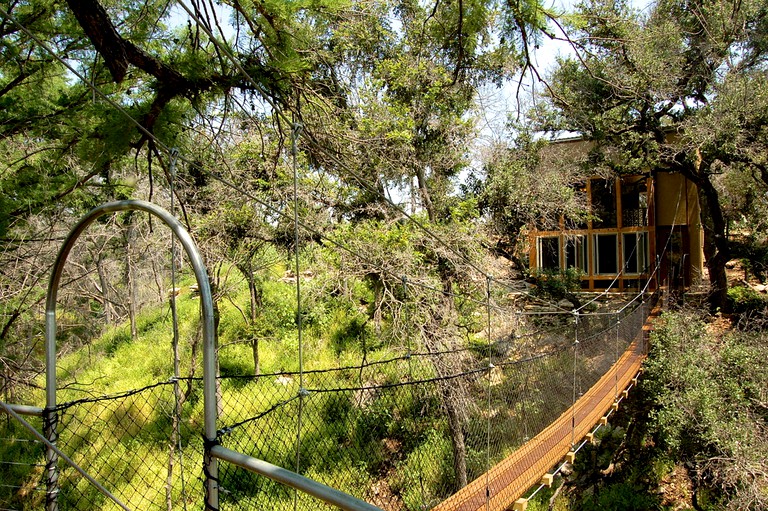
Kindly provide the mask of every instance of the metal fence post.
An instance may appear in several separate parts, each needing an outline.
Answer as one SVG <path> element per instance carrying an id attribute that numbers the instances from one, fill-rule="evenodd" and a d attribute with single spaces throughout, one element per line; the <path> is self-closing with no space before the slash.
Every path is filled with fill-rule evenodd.
<path id="1" fill-rule="evenodd" d="M 46 447 L 45 464 L 46 494 L 46 511 L 58 511 L 59 478 L 58 461 L 58 455 L 56 451 L 50 447 Z M 58 411 L 54 408 L 46 407 L 43 412 L 43 433 L 45 437 L 55 446 L 58 438 L 57 424 L 58 426 Z"/>
<path id="2" fill-rule="evenodd" d="M 46 437 L 55 443 L 57 417 L 56 400 L 56 303 L 60 280 L 69 253 L 84 230 L 99 217 L 112 213 L 131 210 L 143 211 L 157 217 L 169 227 L 181 243 L 191 263 L 200 290 L 203 340 L 205 440 L 205 451 L 204 461 L 206 504 L 206 510 L 218 510 L 218 466 L 216 458 L 210 454 L 210 450 L 217 440 L 216 428 L 217 412 L 215 331 L 212 295 L 209 278 L 201 255 L 189 233 L 179 221 L 166 210 L 154 204 L 139 200 L 124 200 L 101 205 L 86 214 L 70 232 L 60 249 L 53 267 L 49 282 L 46 303 L 46 412 Z M 47 511 L 58 511 L 58 454 L 49 448 L 46 457 L 47 478 L 49 483 L 56 485 L 48 488 Z"/>

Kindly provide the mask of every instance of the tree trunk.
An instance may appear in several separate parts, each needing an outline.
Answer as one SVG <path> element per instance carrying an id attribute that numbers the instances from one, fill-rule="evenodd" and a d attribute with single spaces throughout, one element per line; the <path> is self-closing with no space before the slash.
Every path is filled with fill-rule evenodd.
<path id="1" fill-rule="evenodd" d="M 96 259 L 97 272 L 101 289 L 102 298 L 106 324 L 112 325 L 114 322 L 113 308 L 109 292 L 109 284 L 104 267 L 103 254 L 100 250 Z"/>
<path id="2" fill-rule="evenodd" d="M 419 166 L 416 173 L 418 186 L 421 197 L 429 218 L 432 223 L 436 220 L 436 211 L 430 195 L 423 166 Z"/>
<path id="3" fill-rule="evenodd" d="M 459 407 L 452 382 L 443 381 L 441 384 L 444 404 L 446 409 L 453 451 L 453 462 L 454 472 L 456 476 L 456 485 L 457 490 L 467 486 L 467 465 L 465 439 L 463 432 L 460 415 L 458 411 Z"/>
<path id="4" fill-rule="evenodd" d="M 262 298 L 255 279 L 252 273 L 246 276 L 248 283 L 250 299 L 250 306 L 249 310 L 250 316 L 250 331 L 252 347 L 252 353 L 254 365 L 254 376 L 259 376 L 260 372 L 259 341 L 255 331 L 255 326 L 258 314 L 258 310 L 262 303 Z"/>
<path id="5" fill-rule="evenodd" d="M 712 311 L 730 312 L 730 307 L 727 295 L 728 285 L 726 270 L 726 264 L 730 258 L 730 248 L 726 232 L 727 225 L 721 207 L 717 190 L 708 178 L 703 178 L 697 183 L 701 208 L 701 218 L 704 229 L 704 252 L 709 275 L 711 290 L 708 301 Z"/>
<path id="6" fill-rule="evenodd" d="M 376 334 L 378 337 L 381 333 L 382 313 L 382 305 L 384 297 L 384 285 L 380 276 L 381 275 L 373 275 L 374 283 L 374 307 L 373 316 Z"/>
<path id="7" fill-rule="evenodd" d="M 138 337 L 136 317 L 137 313 L 137 285 L 134 272 L 133 258 L 135 247 L 135 227 L 131 222 L 126 229 L 126 259 L 125 278 L 128 291 L 128 307 L 131 337 L 135 341 Z"/>
<path id="8" fill-rule="evenodd" d="M 235 262 L 236 266 L 245 279 L 247 283 L 249 291 L 248 335 L 250 335 L 251 348 L 254 367 L 254 376 L 260 376 L 260 371 L 259 340 L 256 334 L 255 327 L 258 317 L 259 311 L 263 306 L 263 291 L 259 288 L 258 281 L 255 274 L 253 261 L 256 253 L 252 251 L 248 256 Z"/>
<path id="9" fill-rule="evenodd" d="M 455 310 L 453 300 L 451 279 L 446 271 L 440 271 L 443 288 L 442 304 L 432 312 L 430 322 L 424 334 L 427 350 L 431 352 L 444 352 L 434 360 L 436 374 L 439 380 L 438 385 L 442 404 L 445 409 L 451 438 L 453 457 L 453 464 L 456 480 L 457 490 L 467 485 L 467 460 L 465 440 L 462 424 L 461 383 L 460 379 L 444 379 L 461 371 L 461 365 L 456 353 L 451 353 L 457 334 L 453 331 Z M 445 261 L 440 261 L 437 267 L 446 268 Z"/>

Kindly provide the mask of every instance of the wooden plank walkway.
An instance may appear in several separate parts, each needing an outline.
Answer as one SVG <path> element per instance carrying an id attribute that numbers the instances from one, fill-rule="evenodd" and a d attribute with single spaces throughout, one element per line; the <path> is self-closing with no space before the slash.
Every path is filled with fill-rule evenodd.
<path id="1" fill-rule="evenodd" d="M 572 439 L 577 443 L 583 439 L 609 410 L 616 404 L 640 370 L 645 354 L 645 344 L 651 320 L 660 313 L 657 307 L 651 314 L 643 329 L 611 368 L 577 402 L 546 428 L 490 470 L 473 481 L 461 490 L 435 507 L 431 511 L 502 511 L 508 509 L 530 488 L 540 482 L 543 476 L 565 457 L 572 447 Z M 572 433 L 572 420 L 575 424 Z M 489 501 L 486 507 L 486 495 Z"/>

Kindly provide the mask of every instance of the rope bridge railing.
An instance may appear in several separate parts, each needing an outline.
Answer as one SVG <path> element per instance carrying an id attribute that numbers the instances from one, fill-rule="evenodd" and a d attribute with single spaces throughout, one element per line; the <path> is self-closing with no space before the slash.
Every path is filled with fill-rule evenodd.
<path id="1" fill-rule="evenodd" d="M 608 371 L 642 327 L 647 308 L 641 306 L 617 315 L 586 316 L 537 340 L 538 353 L 527 336 L 517 345 L 493 352 L 467 351 L 461 354 L 461 370 L 449 375 L 438 376 L 433 353 L 416 353 L 344 368 L 304 371 L 302 388 L 298 372 L 218 378 L 219 409 L 217 442 L 224 447 L 288 469 L 386 509 L 430 509 L 457 492 L 456 453 L 463 449 L 467 481 L 476 479 L 544 429 Z M 59 405 L 59 448 L 131 509 L 199 509 L 203 497 L 202 380 L 185 378 L 166 381 L 126 393 L 70 401 Z M 324 502 L 228 463 L 220 464 L 218 478 L 221 509 L 322 509 Z M 60 509 L 107 509 L 112 504 L 75 470 L 62 465 L 59 480 Z M 34 460 L 12 484 L 39 490 L 44 458 L 41 446 L 31 441 L 14 447 L 26 453 L 21 458 Z M 462 439 L 452 432 L 446 412 L 448 398 L 460 416 Z M 3 505 L 13 510 L 13 498 Z M 533 451 L 532 457 L 543 457 L 545 453 Z"/>
<path id="2" fill-rule="evenodd" d="M 45 459 L 45 446 L 20 424 L 9 416 L 0 416 L 1 423 L 0 430 L 0 473 L 4 474 L 0 480 L 0 509 L 17 510 L 22 510 L 21 501 L 26 502 L 25 506 L 38 507 L 45 502 L 45 494 L 46 490 L 44 477 Z M 41 430 L 43 425 L 41 417 L 33 416 L 26 418 L 33 426 Z"/>
<path id="3" fill-rule="evenodd" d="M 203 379 L 181 377 L 175 361 L 176 377 L 129 392 L 72 400 L 75 387 L 56 388 L 55 291 L 49 293 L 46 308 L 46 436 L 61 452 L 49 448 L 41 461 L 47 473 L 46 509 L 107 509 L 116 505 L 125 509 L 189 509 L 205 502 L 206 509 L 315 509 L 323 506 L 312 493 L 298 492 L 275 480 L 240 468 L 216 452 L 238 453 L 282 468 L 385 509 L 429 509 L 483 474 L 549 425 L 616 362 L 645 319 L 645 307 L 635 299 L 617 311 L 585 314 L 579 309 L 569 312 L 557 306 L 541 312 L 512 309 L 499 294 L 492 294 L 488 277 L 485 301 L 473 295 L 471 317 L 478 322 L 472 339 L 462 339 L 450 327 L 438 332 L 441 314 L 429 306 L 450 314 L 445 292 L 435 298 L 409 291 L 414 286 L 403 277 L 399 335 L 378 341 L 386 358 L 372 361 L 363 347 L 362 363 L 348 367 L 307 370 L 303 367 L 301 296 L 297 285 L 298 372 L 266 375 L 217 377 L 211 292 L 202 292 Z M 50 287 L 56 291 L 66 255 L 82 231 L 100 215 L 135 208 L 154 214 L 175 230 L 193 263 L 198 284 L 209 282 L 202 261 L 186 231 L 168 213 L 146 202 L 126 201 L 97 207 L 76 226 L 58 256 Z M 408 309 L 408 301 L 428 304 L 427 313 Z M 477 295 L 482 281 L 476 279 L 473 293 Z"/>
<path id="4" fill-rule="evenodd" d="M 465 370 L 442 379 L 436 375 L 433 361 L 423 356 L 360 369 L 355 368 L 304 374 L 305 388 L 300 388 L 295 373 L 223 381 L 224 410 L 238 410 L 230 416 L 225 412 L 220 421 L 232 425 L 219 430 L 219 440 L 224 446 L 296 471 L 386 509 L 429 509 L 456 492 L 458 479 L 454 464 L 456 445 L 446 415 L 446 387 L 459 390 L 456 406 L 463 415 L 462 430 L 468 480 L 472 481 L 546 427 L 574 403 L 574 391 L 577 398 L 605 374 L 641 330 L 646 308 L 639 307 L 616 320 L 606 315 L 583 320 L 578 327 L 582 340 L 575 346 L 563 341 L 563 346 L 530 356 L 498 358 L 490 367 L 485 357 L 468 360 Z M 272 482 L 231 467 L 221 467 L 222 509 L 315 509 L 319 503 L 276 488 Z M 227 385 L 245 385 L 254 390 L 237 396 L 253 396 L 253 401 L 228 403 Z M 296 437 L 302 415 L 300 442 Z"/>

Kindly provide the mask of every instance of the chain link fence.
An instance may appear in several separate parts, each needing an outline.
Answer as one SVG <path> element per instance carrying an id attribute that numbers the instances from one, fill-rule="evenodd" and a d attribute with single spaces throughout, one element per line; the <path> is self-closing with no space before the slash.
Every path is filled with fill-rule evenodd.
<path id="1" fill-rule="evenodd" d="M 83 399 L 60 405 L 59 434 L 58 447 L 82 468 L 105 486 L 109 491 L 129 508 L 140 510 L 181 509 L 198 509 L 202 500 L 202 468 L 203 442 L 200 433 L 203 424 L 196 420 L 197 409 L 202 400 L 202 382 L 195 379 L 180 379 L 156 384 L 142 389 L 117 395 Z M 61 463 L 59 504 L 61 509 L 86 510 L 103 508 L 108 499 L 70 466 Z"/>
<path id="2" fill-rule="evenodd" d="M 484 346 L 447 353 L 405 353 L 392 358 L 344 368 L 251 376 L 230 376 L 217 379 L 219 410 L 217 441 L 223 446 L 296 472 L 388 510 L 427 510 L 454 493 L 463 481 L 479 477 L 563 413 L 606 372 L 639 333 L 646 316 L 645 306 L 619 313 L 561 317 L 557 321 Z M 76 400 L 59 405 L 59 447 L 130 509 L 145 510 L 203 509 L 203 396 L 201 379 L 174 379 L 129 392 Z M 4 473 L 8 474 L 0 488 L 0 509 L 41 509 L 46 498 L 41 488 L 45 449 L 11 421 L 4 420 L 0 433 Z M 322 509 L 328 507 L 320 501 L 228 463 L 219 462 L 220 510 L 275 509 Z M 60 510 L 116 509 L 115 505 L 70 467 L 60 462 Z M 449 356 L 453 371 L 447 375 L 436 368 Z"/>
<path id="3" fill-rule="evenodd" d="M 2 414 L 0 418 L 0 481 L 0 510 L 16 511 L 41 509 L 45 501 L 45 482 L 44 478 L 45 458 L 45 446 L 38 440 L 24 427 L 9 416 Z M 42 428 L 42 419 L 38 417 L 32 417 L 27 420 L 40 431 Z"/>

